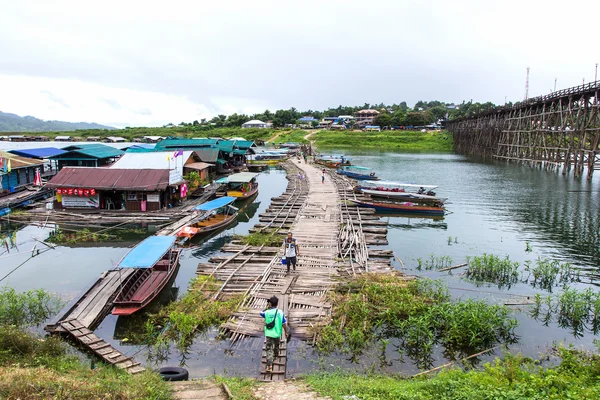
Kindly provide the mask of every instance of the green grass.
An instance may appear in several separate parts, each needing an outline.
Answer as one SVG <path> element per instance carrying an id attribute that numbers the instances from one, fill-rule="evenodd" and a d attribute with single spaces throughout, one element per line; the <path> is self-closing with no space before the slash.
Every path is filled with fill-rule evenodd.
<path id="1" fill-rule="evenodd" d="M 274 143 L 308 143 L 309 141 L 304 139 L 304 136 L 308 134 L 309 132 L 302 130 L 291 130 L 283 133 L 276 139 L 275 138 Z"/>
<path id="2" fill-rule="evenodd" d="M 596 356 L 559 347 L 558 354 L 562 360 L 559 366 L 551 368 L 542 368 L 539 363 L 519 355 L 515 356 L 507 355 L 503 361 L 498 360 L 484 365 L 483 369 L 466 371 L 459 369 L 451 369 L 443 371 L 434 376 L 409 379 L 391 376 L 367 376 L 339 373 L 314 373 L 305 377 L 305 381 L 322 395 L 327 395 L 337 400 L 353 395 L 362 400 L 380 399 L 415 400 L 463 400 L 562 399 L 600 399 L 600 358 Z"/>
<path id="3" fill-rule="evenodd" d="M 373 132 L 351 131 L 339 131 L 321 130 L 310 138 L 315 141 L 316 146 L 320 148 L 332 147 L 343 148 L 357 148 L 366 149 L 371 148 L 392 151 L 433 152 L 453 152 L 453 142 L 451 134 L 447 131 L 429 131 L 425 132 L 415 131 L 389 131 Z"/>
<path id="4" fill-rule="evenodd" d="M 270 230 L 266 230 L 262 232 L 251 233 L 247 235 L 235 235 L 232 239 L 239 240 L 246 245 L 256 246 L 277 247 L 282 245 L 283 241 L 283 237 L 277 233 Z"/>
<path id="5" fill-rule="evenodd" d="M 224 382 L 230 390 L 234 400 L 248 400 L 255 399 L 252 393 L 255 388 L 261 384 L 254 379 L 247 378 L 215 376 L 216 383 L 222 384 Z"/>

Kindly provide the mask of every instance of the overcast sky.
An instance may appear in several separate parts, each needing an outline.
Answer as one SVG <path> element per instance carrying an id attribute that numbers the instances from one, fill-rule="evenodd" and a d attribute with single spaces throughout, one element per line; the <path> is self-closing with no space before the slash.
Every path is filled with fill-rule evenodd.
<path id="1" fill-rule="evenodd" d="M 600 10 L 599 1 L 488 1 L 312 0 L 272 1 L 121 1 L 0 0 L 0 111 L 57 120 L 95 122 L 116 126 L 154 126 L 211 117 L 217 114 L 250 113 L 293 107 L 303 110 L 369 103 L 414 103 L 419 100 L 436 100 L 459 103 L 467 100 L 500 102 L 521 100 L 524 96 L 526 68 L 530 66 L 530 97 L 550 92 L 558 78 L 557 90 L 594 80 L 595 63 L 600 62 L 599 28 L 595 22 Z"/>

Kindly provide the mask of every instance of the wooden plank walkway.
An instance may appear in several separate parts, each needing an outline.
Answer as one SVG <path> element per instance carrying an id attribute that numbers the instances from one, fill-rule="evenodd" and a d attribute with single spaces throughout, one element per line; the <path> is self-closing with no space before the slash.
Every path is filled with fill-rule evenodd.
<path id="1" fill-rule="evenodd" d="M 132 374 L 143 372 L 145 368 L 141 367 L 139 362 L 135 362 L 132 357 L 128 357 L 97 336 L 89 329 L 76 319 L 69 319 L 60 322 L 60 326 L 80 343 L 82 344 L 108 363 L 126 371 Z"/>

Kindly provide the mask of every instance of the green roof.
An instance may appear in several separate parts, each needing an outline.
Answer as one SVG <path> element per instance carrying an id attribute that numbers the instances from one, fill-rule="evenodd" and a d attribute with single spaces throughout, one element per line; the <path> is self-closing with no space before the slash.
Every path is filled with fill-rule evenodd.
<path id="1" fill-rule="evenodd" d="M 225 141 L 220 141 L 217 145 L 218 148 L 224 152 L 228 153 L 232 153 L 234 149 L 235 141 L 232 141 L 229 140 Z"/>
<path id="2" fill-rule="evenodd" d="M 234 149 L 233 152 L 233 154 L 238 155 L 245 155 L 247 153 L 247 149 Z"/>
<path id="3" fill-rule="evenodd" d="M 256 147 L 256 145 L 253 141 L 243 140 L 237 140 L 236 139 L 235 144 L 239 149 L 248 149 L 251 147 Z"/>
<path id="4" fill-rule="evenodd" d="M 213 163 L 217 161 L 220 151 L 218 148 L 214 147 L 205 147 L 207 148 L 202 148 L 196 149 L 193 151 L 197 154 L 201 161 L 208 163 Z"/>
<path id="5" fill-rule="evenodd" d="M 223 159 L 219 158 L 216 160 L 217 163 L 222 164 L 226 163 L 227 161 Z"/>
<path id="6" fill-rule="evenodd" d="M 200 148 L 215 145 L 219 142 L 215 139 L 203 138 L 198 139 L 166 139 L 161 141 L 156 144 L 155 149 L 156 151 L 160 151 L 190 149 Z"/>
<path id="7" fill-rule="evenodd" d="M 95 143 L 93 144 L 80 144 L 69 146 L 63 150 L 68 152 L 54 157 L 50 157 L 50 159 L 66 159 L 75 157 L 76 158 L 81 158 L 81 156 L 99 159 L 117 157 L 123 155 L 123 151 L 113 147 L 101 144 Z"/>

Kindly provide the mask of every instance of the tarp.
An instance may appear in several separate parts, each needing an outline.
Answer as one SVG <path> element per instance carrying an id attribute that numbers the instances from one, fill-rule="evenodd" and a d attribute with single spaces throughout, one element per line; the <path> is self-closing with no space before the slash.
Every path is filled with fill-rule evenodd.
<path id="1" fill-rule="evenodd" d="M 175 243 L 176 237 L 174 236 L 151 236 L 140 243 L 126 254 L 117 267 L 124 268 L 150 268 L 164 256 Z"/>
<path id="2" fill-rule="evenodd" d="M 223 197 L 207 202 L 195 207 L 196 210 L 204 211 L 208 211 L 222 207 L 231 203 L 237 199 L 235 197 L 225 196 L 227 197 Z"/>
<path id="3" fill-rule="evenodd" d="M 50 157 L 66 153 L 66 151 L 53 147 L 47 147 L 45 148 L 21 149 L 15 150 L 11 150 L 10 152 L 19 156 L 30 158 L 34 158 L 41 159 Z"/>

